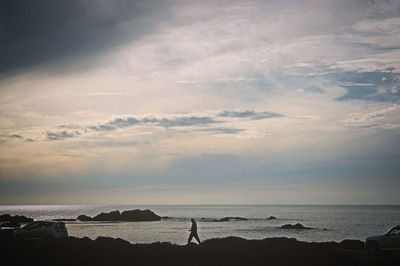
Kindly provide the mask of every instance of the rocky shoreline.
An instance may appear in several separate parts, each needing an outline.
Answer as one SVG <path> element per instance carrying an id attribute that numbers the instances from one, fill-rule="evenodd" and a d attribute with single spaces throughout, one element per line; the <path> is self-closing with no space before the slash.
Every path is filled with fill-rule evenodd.
<path id="1" fill-rule="evenodd" d="M 367 254 L 363 249 L 363 242 L 356 240 L 346 240 L 339 243 L 335 242 L 327 242 L 313 243 L 298 241 L 292 238 L 269 238 L 261 240 L 248 240 L 237 237 L 218 238 L 205 240 L 201 245 L 177 245 L 169 243 L 132 244 L 125 240 L 105 237 L 99 237 L 95 240 L 71 237 L 67 240 L 61 241 L 45 242 L 13 241 L 11 237 L 12 230 L 0 230 L 0 247 L 3 253 L 2 260 L 11 263 L 10 265 L 48 265 L 52 264 L 63 265 L 203 265 L 305 265 L 356 265 L 400 265 L 400 255 L 394 254 L 375 256 Z"/>

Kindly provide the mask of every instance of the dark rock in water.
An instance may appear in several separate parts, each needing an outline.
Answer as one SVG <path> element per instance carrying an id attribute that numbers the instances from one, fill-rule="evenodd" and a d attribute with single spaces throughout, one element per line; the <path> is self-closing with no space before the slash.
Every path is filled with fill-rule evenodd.
<path id="1" fill-rule="evenodd" d="M 14 222 L 21 223 L 26 223 L 33 222 L 33 219 L 23 216 L 18 215 L 12 216 L 8 214 L 2 214 L 4 215 L 0 215 L 0 221 Z"/>
<path id="2" fill-rule="evenodd" d="M 112 211 L 108 213 L 101 213 L 91 219 L 94 221 L 121 221 L 121 215 L 119 211 L 118 210 L 116 211 Z"/>
<path id="3" fill-rule="evenodd" d="M 298 223 L 294 225 L 289 224 L 283 225 L 279 228 L 284 229 L 295 229 L 299 230 L 310 229 L 314 229 L 312 228 L 303 226 L 302 224 Z"/>
<path id="4" fill-rule="evenodd" d="M 58 219 L 53 219 L 53 221 L 75 221 L 78 219 L 68 218 L 62 218 Z"/>
<path id="5" fill-rule="evenodd" d="M 2 224 L 1 223 L 1 227 L 20 227 L 20 223 L 18 222 L 13 221 L 9 222 L 6 222 Z"/>
<path id="6" fill-rule="evenodd" d="M 79 215 L 77 218 L 77 220 L 82 221 L 90 221 L 93 219 L 91 217 L 84 215 Z"/>
<path id="7" fill-rule="evenodd" d="M 278 219 L 276 217 L 272 216 L 271 216 L 266 219 L 268 220 L 273 220 Z"/>
<path id="8" fill-rule="evenodd" d="M 243 221 L 248 220 L 247 218 L 239 217 L 226 217 L 222 218 L 218 220 L 213 220 L 219 222 L 234 221 Z"/>
<path id="9" fill-rule="evenodd" d="M 1 215 L 0 216 L 0 221 L 11 221 L 12 217 L 11 215 L 7 214 L 3 214 Z"/>
<path id="10" fill-rule="evenodd" d="M 84 221 L 130 221 L 134 222 L 139 221 L 160 221 L 161 219 L 162 218 L 150 210 L 141 210 L 137 209 L 135 210 L 124 211 L 121 213 L 118 211 L 114 211 L 107 213 L 101 213 L 98 215 L 92 218 L 88 216 L 84 215 L 80 215 L 77 219 L 77 220 Z"/>
<path id="11" fill-rule="evenodd" d="M 125 211 L 121 213 L 121 217 L 122 221 L 157 221 L 161 220 L 161 217 L 157 215 L 153 212 L 150 210 L 141 210 L 137 209 L 135 210 Z"/>
<path id="12" fill-rule="evenodd" d="M 348 239 L 341 241 L 339 244 L 339 248 L 345 250 L 364 250 L 364 242 L 363 242 L 359 240 L 353 240 Z"/>

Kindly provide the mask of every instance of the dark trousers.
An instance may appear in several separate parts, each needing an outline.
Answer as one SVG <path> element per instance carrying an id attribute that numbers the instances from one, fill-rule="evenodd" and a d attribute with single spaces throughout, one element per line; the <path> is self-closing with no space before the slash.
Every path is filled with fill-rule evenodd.
<path id="1" fill-rule="evenodd" d="M 195 240 L 196 239 L 199 244 L 201 244 L 201 242 L 198 236 L 197 232 L 191 232 L 189 236 L 188 243 L 189 244 L 194 236 Z"/>

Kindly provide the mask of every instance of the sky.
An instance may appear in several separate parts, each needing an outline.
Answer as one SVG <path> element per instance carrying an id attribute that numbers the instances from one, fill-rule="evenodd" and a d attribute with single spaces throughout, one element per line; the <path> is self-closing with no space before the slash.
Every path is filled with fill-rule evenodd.
<path id="1" fill-rule="evenodd" d="M 400 204 L 400 1 L 328 0 L 295 1 L 277 0 L 254 1 L 93 0 L 5 0 L 0 2 L 0 204 Z"/>

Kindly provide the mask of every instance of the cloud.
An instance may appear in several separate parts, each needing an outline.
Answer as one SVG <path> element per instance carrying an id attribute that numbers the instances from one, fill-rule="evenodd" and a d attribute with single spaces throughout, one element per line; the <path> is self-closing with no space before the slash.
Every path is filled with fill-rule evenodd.
<path id="1" fill-rule="evenodd" d="M 281 114 L 265 111 L 259 112 L 251 110 L 241 111 L 237 111 L 225 110 L 218 114 L 219 117 L 225 117 L 242 118 L 246 118 L 256 120 L 270 118 L 279 117 L 283 117 L 283 115 Z"/>
<path id="2" fill-rule="evenodd" d="M 92 0 L 44 0 L 40 1 L 20 0 L 3 0 L 0 5 L 0 34 L 1 38 L 0 49 L 0 74 L 7 71 L 39 66 L 45 63 L 78 59 L 81 54 L 86 58 L 99 53 L 152 31 L 155 25 L 164 19 L 168 11 L 168 1 L 116 0 L 112 2 Z"/>
<path id="3" fill-rule="evenodd" d="M 76 137 L 77 135 L 81 135 L 80 134 L 78 131 L 72 132 L 65 131 L 57 132 L 52 132 L 48 131 L 47 134 L 47 139 L 50 140 L 59 140 Z"/>
<path id="4" fill-rule="evenodd" d="M 96 131 L 111 131 L 116 130 L 120 128 L 124 128 L 133 126 L 138 125 L 149 125 L 167 127 L 181 127 L 201 125 L 206 125 L 215 123 L 219 123 L 219 121 L 216 121 L 210 117 L 204 116 L 190 116 L 186 117 L 172 117 L 168 118 L 164 117 L 160 118 L 151 117 L 139 118 L 132 117 L 122 118 L 117 118 L 107 123 L 96 126 L 90 126 L 89 129 Z"/>
<path id="5" fill-rule="evenodd" d="M 220 123 L 220 121 L 216 121 L 212 118 L 207 116 L 198 117 L 200 116 L 192 116 L 188 117 L 184 117 L 164 118 L 160 119 L 154 118 L 146 118 L 142 120 L 142 123 L 147 124 L 153 124 L 165 127 L 182 127 L 200 125 L 207 125 L 216 123 Z"/>
<path id="6" fill-rule="evenodd" d="M 206 126 L 229 122 L 225 120 L 218 120 L 218 118 L 242 118 L 256 120 L 279 117 L 284 117 L 284 115 L 267 111 L 258 111 L 250 110 L 242 111 L 224 110 L 217 113 L 210 111 L 210 115 L 202 115 L 178 114 L 158 117 L 152 116 L 116 118 L 108 122 L 96 125 L 83 126 L 74 124 L 56 126 L 59 128 L 66 128 L 76 131 L 69 131 L 65 130 L 56 132 L 47 131 L 47 139 L 52 140 L 62 140 L 68 138 L 72 138 L 80 136 L 91 131 L 100 132 L 110 132 L 125 128 L 136 126 L 155 126 L 167 128 L 201 126 L 201 129 L 193 129 L 196 131 L 213 132 L 219 134 L 235 134 L 244 131 L 244 129 L 233 128 L 229 127 L 208 127 Z"/>
<path id="7" fill-rule="evenodd" d="M 369 122 L 378 120 L 383 119 L 386 114 L 397 110 L 399 109 L 400 105 L 396 104 L 391 106 L 364 114 L 355 116 L 345 120 L 344 122 L 349 123 L 358 123 Z"/>
<path id="8" fill-rule="evenodd" d="M 211 132 L 217 134 L 236 134 L 240 132 L 244 131 L 244 129 L 235 128 L 221 127 L 217 127 L 215 128 L 208 128 L 200 129 L 199 131 L 207 132 Z"/>

